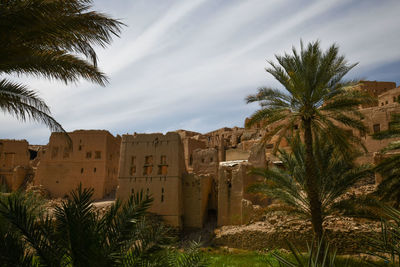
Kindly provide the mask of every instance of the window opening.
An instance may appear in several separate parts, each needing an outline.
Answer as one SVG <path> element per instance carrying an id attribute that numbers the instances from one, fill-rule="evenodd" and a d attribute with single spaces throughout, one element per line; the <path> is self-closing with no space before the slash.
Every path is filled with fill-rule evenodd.
<path id="1" fill-rule="evenodd" d="M 374 124 L 373 127 L 373 132 L 375 133 L 379 133 L 380 131 L 380 124 Z"/>
<path id="2" fill-rule="evenodd" d="M 149 164 L 147 165 L 153 164 L 153 156 L 146 156 L 145 159 L 145 164 Z"/>
<path id="3" fill-rule="evenodd" d="M 144 166 L 143 171 L 143 175 L 150 175 L 152 174 L 152 170 L 153 166 L 151 165 L 149 166 Z"/>
<path id="4" fill-rule="evenodd" d="M 145 163 L 143 169 L 143 175 L 148 175 L 152 174 L 153 168 L 153 156 L 145 156 Z"/>
<path id="5" fill-rule="evenodd" d="M 130 169 L 130 174 L 131 176 L 135 175 L 136 171 L 136 166 L 132 166 Z"/>

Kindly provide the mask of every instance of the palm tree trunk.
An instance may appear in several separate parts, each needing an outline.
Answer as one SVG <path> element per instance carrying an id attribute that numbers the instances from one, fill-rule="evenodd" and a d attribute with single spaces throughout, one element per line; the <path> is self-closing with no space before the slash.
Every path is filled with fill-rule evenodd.
<path id="1" fill-rule="evenodd" d="M 306 160 L 305 164 L 306 172 L 306 189 L 309 200 L 311 213 L 311 219 L 314 233 L 318 241 L 322 240 L 323 233 L 322 218 L 321 202 L 319 196 L 319 190 L 316 177 L 316 172 L 313 151 L 313 139 L 311 127 L 311 120 L 307 118 L 304 122 L 304 139 L 306 151 Z"/>

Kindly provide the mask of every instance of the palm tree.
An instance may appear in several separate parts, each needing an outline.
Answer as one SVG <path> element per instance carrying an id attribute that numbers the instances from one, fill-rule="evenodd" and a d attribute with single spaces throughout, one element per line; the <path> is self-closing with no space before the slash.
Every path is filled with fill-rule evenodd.
<path id="1" fill-rule="evenodd" d="M 50 1 L 46 0 L 19 0 L 17 1 L 0 1 L 0 8 L 0 75 L 25 74 L 63 81 L 67 83 L 76 82 L 81 78 L 89 80 L 103 86 L 107 83 L 107 78 L 97 67 L 97 57 L 94 46 L 106 47 L 112 40 L 112 36 L 119 36 L 122 23 L 103 14 L 91 10 L 91 0 Z M 60 124 L 55 121 L 50 115 L 49 109 L 43 101 L 37 95 L 35 91 L 29 90 L 25 86 L 2 78 L 0 82 L 0 107 L 3 112 L 7 112 L 21 120 L 31 119 L 44 123 L 53 131 L 64 131 Z"/>
<path id="2" fill-rule="evenodd" d="M 272 208 L 276 210 L 282 210 L 295 215 L 303 219 L 310 219 L 312 216 L 310 202 L 305 183 L 307 176 L 305 165 L 306 157 L 306 149 L 304 144 L 300 140 L 298 135 L 293 138 L 289 138 L 288 142 L 291 148 L 291 152 L 282 149 L 278 150 L 278 158 L 282 162 L 283 168 L 256 168 L 251 170 L 251 173 L 266 178 L 263 183 L 255 184 L 249 187 L 249 191 L 256 193 L 261 193 L 267 196 L 279 200 L 279 205 Z M 318 186 L 318 190 L 322 220 L 327 216 L 340 212 L 351 204 L 347 199 L 343 199 L 342 196 L 361 179 L 374 175 L 369 165 L 363 165 L 357 166 L 348 158 L 352 157 L 355 158 L 356 154 L 350 155 L 346 157 L 341 156 L 337 148 L 333 145 L 323 141 L 325 138 L 316 137 L 313 145 L 316 167 L 316 182 Z"/>
<path id="3" fill-rule="evenodd" d="M 349 90 L 349 86 L 355 82 L 343 82 L 342 78 L 357 64 L 348 64 L 344 56 L 339 56 L 339 50 L 337 45 L 330 46 L 325 52 L 321 51 L 318 40 L 304 47 L 302 41 L 300 52 L 293 48 L 292 55 L 288 54 L 281 56 L 275 55 L 278 65 L 270 61 L 270 67 L 266 69 L 284 87 L 285 91 L 271 88 L 261 88 L 258 93 L 247 97 L 247 103 L 259 101 L 261 108 L 250 117 L 246 126 L 250 126 L 261 121 L 266 126 L 271 128 L 262 139 L 265 144 L 275 135 L 279 136 L 275 149 L 277 148 L 281 139 L 298 127 L 302 133 L 302 137 L 305 143 L 305 187 L 308 198 L 314 232 L 319 240 L 323 236 L 321 202 L 317 179 L 317 169 L 313 147 L 315 134 L 325 135 L 328 140 L 338 145 L 342 152 L 350 150 L 352 144 L 360 144 L 360 139 L 343 128 L 355 129 L 362 133 L 366 133 L 366 128 L 361 121 L 362 115 L 358 110 L 358 106 L 364 103 L 369 103 L 373 100 L 361 91 Z"/>
<path id="4" fill-rule="evenodd" d="M 32 205 L 32 200 L 19 192 L 0 199 L 0 258 L 1 266 L 172 266 L 205 266 L 205 259 L 196 248 L 198 244 L 192 244 L 186 253 L 179 253 L 169 248 L 172 243 L 171 230 L 155 218 L 148 215 L 147 211 L 152 202 L 152 198 L 142 192 L 131 196 L 125 203 L 117 199 L 102 216 L 94 209 L 92 197 L 94 189 L 83 189 L 80 185 L 76 190 L 72 191 L 69 199 L 56 206 L 53 215 L 46 214 L 36 205 Z"/>
<path id="5" fill-rule="evenodd" d="M 382 150 L 383 155 L 389 156 L 380 161 L 374 169 L 384 177 L 383 181 L 379 184 L 376 192 L 375 193 L 381 200 L 386 201 L 393 202 L 396 208 L 399 208 L 400 204 L 400 154 L 398 151 L 400 148 L 400 141 L 395 141 L 390 143 L 387 147 Z M 395 138 L 400 137 L 400 114 L 393 114 L 391 119 L 390 126 L 388 130 L 377 133 L 373 135 L 373 138 L 380 140 L 391 138 Z M 396 152 L 398 153 L 392 153 L 390 152 Z"/>

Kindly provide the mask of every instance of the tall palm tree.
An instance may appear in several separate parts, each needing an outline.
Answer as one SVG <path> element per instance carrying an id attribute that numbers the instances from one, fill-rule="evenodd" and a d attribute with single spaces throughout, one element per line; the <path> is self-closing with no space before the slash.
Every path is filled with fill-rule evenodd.
<path id="1" fill-rule="evenodd" d="M 305 184 L 307 177 L 305 165 L 306 157 L 305 145 L 301 141 L 298 135 L 292 138 L 288 138 L 288 142 L 291 148 L 291 152 L 281 149 L 278 150 L 278 158 L 282 162 L 283 168 L 256 168 L 251 170 L 251 173 L 265 178 L 265 182 L 252 185 L 248 188 L 250 192 L 261 193 L 271 198 L 277 199 L 280 204 L 273 208 L 288 212 L 297 216 L 302 219 L 311 219 L 311 210 L 310 203 Z M 316 181 L 318 185 L 318 192 L 321 203 L 320 209 L 322 213 L 322 221 L 327 216 L 340 212 L 351 204 L 345 199 L 340 198 L 361 179 L 374 175 L 369 165 L 364 165 L 356 166 L 349 158 L 355 158 L 357 154 L 355 153 L 346 157 L 341 156 L 335 145 L 325 142 L 324 138 L 316 137 L 313 145 L 316 167 Z"/>
<path id="2" fill-rule="evenodd" d="M 103 86 L 107 83 L 107 78 L 97 67 L 97 57 L 94 46 L 106 47 L 112 40 L 112 36 L 118 36 L 122 25 L 120 21 L 111 18 L 104 14 L 91 10 L 91 0 L 71 0 L 67 1 L 59 0 L 18 0 L 14 1 L 6 0 L 0 0 L 0 75 L 25 74 L 63 81 L 67 83 L 76 82 L 81 78 L 89 80 Z M 48 106 L 37 95 L 35 91 L 29 89 L 25 86 L 2 78 L 0 82 L 0 107 L 3 112 L 7 112 L 22 120 L 31 119 L 44 123 L 53 131 L 64 131 L 60 124 L 51 117 Z"/>
<path id="3" fill-rule="evenodd" d="M 372 102 L 372 98 L 361 92 L 348 89 L 354 82 L 345 82 L 341 79 L 357 64 L 348 64 L 344 56 L 340 56 L 338 46 L 334 44 L 322 52 L 318 40 L 304 47 L 302 41 L 299 53 L 294 47 L 292 51 L 292 55 L 288 54 L 281 56 L 275 55 L 278 64 L 269 61 L 270 67 L 265 69 L 284 87 L 284 91 L 272 88 L 261 88 L 256 95 L 250 95 L 246 98 L 247 103 L 260 102 L 261 108 L 252 115 L 245 126 L 250 126 L 261 121 L 269 130 L 264 137 L 264 142 L 268 142 L 275 135 L 279 136 L 275 149 L 282 138 L 297 128 L 301 131 L 306 153 L 305 162 L 305 186 L 308 197 L 314 233 L 319 239 L 323 236 L 321 202 L 317 179 L 317 170 L 313 148 L 315 134 L 321 134 L 334 143 L 344 152 L 349 150 L 354 143 L 360 144 L 360 139 L 351 132 L 345 130 L 344 127 L 357 130 L 361 133 L 366 133 L 366 128 L 361 121 L 362 115 L 358 110 L 359 105 Z"/>

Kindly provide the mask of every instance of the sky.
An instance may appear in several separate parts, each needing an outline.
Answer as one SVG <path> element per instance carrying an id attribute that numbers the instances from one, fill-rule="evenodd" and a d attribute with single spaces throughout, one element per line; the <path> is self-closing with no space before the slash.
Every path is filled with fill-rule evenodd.
<path id="1" fill-rule="evenodd" d="M 114 134 L 164 132 L 183 129 L 204 133 L 223 127 L 243 126 L 244 119 L 252 114 L 258 107 L 255 103 L 249 105 L 243 100 L 247 95 L 255 93 L 260 86 L 282 88 L 265 70 L 270 60 L 274 60 L 274 55 L 289 52 L 293 46 L 298 48 L 301 40 L 305 43 L 319 39 L 324 50 L 335 42 L 340 48 L 340 53 L 346 56 L 349 63 L 359 63 L 345 78 L 396 82 L 400 86 L 400 0 L 194 0 L 94 0 L 93 9 L 119 19 L 128 26 L 122 29 L 121 38 L 115 38 L 112 44 L 105 49 L 97 49 L 100 69 L 109 77 L 110 83 L 105 87 L 82 80 L 75 84 L 66 85 L 60 82 L 25 76 L 11 77 L 12 80 L 21 82 L 38 91 L 40 96 L 50 106 L 53 116 L 68 131 L 80 129 L 105 129 Z M 34 122 L 21 122 L 6 114 L 0 113 L 0 138 L 25 139 L 32 144 L 47 144 L 51 132 L 45 125 Z"/>

